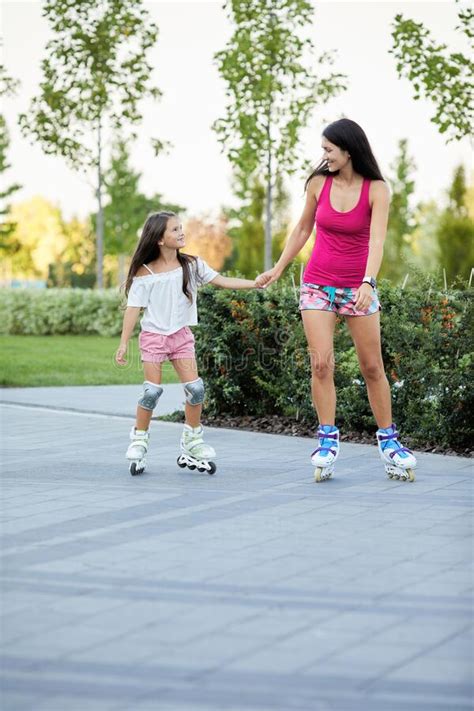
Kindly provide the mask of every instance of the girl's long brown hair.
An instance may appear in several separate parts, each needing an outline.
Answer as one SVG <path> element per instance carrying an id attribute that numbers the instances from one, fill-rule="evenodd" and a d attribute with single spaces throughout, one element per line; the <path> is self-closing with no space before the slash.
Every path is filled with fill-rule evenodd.
<path id="1" fill-rule="evenodd" d="M 149 215 L 144 225 L 140 239 L 133 255 L 125 284 L 125 295 L 128 295 L 133 279 L 142 265 L 155 260 L 160 256 L 160 247 L 158 243 L 161 239 L 166 229 L 168 221 L 171 217 L 178 217 L 174 212 L 163 211 Z M 189 286 L 190 281 L 192 277 L 192 267 L 197 268 L 196 261 L 196 257 L 181 253 L 177 249 L 177 258 L 183 270 L 183 278 L 182 289 L 187 298 L 192 302 L 192 295 Z"/>

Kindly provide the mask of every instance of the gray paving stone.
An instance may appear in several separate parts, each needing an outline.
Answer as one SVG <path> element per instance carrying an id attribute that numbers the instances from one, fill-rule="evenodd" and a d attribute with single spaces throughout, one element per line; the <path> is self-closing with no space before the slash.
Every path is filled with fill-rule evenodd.
<path id="1" fill-rule="evenodd" d="M 103 410 L 118 418 L 89 413 L 91 392 L 7 392 L 23 406 L 3 406 L 4 446 L 1 514 L 3 543 L 0 559 L 2 577 L 3 693 L 12 708 L 124 711 L 199 709 L 206 711 L 322 710 L 407 711 L 467 709 L 472 699 L 469 650 L 472 639 L 472 465 L 461 458 L 421 454 L 417 482 L 412 485 L 387 481 L 374 447 L 345 443 L 334 480 L 316 487 L 308 462 L 309 440 L 209 428 L 206 435 L 221 455 L 214 478 L 176 469 L 175 461 L 181 425 L 153 422 L 148 472 L 141 477 L 130 478 L 123 454 L 128 442 L 130 394 L 100 390 Z M 78 412 L 57 409 L 74 399 Z"/>

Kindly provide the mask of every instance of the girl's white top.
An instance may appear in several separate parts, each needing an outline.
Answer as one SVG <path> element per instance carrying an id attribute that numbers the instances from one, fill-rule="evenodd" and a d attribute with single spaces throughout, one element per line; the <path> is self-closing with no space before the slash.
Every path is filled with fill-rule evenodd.
<path id="1" fill-rule="evenodd" d="M 145 265 L 151 274 L 134 278 L 128 295 L 127 306 L 136 307 L 141 307 L 145 309 L 141 323 L 141 327 L 143 331 L 155 332 L 164 335 L 171 335 L 185 326 L 198 324 L 196 300 L 198 287 L 212 281 L 219 273 L 213 269 L 203 260 L 198 257 L 196 262 L 190 264 L 191 276 L 188 287 L 192 297 L 192 304 L 182 291 L 183 274 L 182 267 L 166 272 L 154 273 Z"/>

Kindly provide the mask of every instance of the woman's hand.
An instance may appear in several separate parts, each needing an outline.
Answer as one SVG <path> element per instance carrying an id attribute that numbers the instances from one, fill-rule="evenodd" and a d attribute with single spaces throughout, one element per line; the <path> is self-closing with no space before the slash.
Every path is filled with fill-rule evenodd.
<path id="1" fill-rule="evenodd" d="M 258 288 L 267 288 L 271 284 L 280 278 L 281 273 L 275 266 L 273 268 L 257 276 L 255 283 Z"/>
<path id="2" fill-rule="evenodd" d="M 370 284 L 366 283 L 362 283 L 360 287 L 357 290 L 355 300 L 355 309 L 359 311 L 366 311 L 369 307 L 374 297 L 374 291 Z"/>
<path id="3" fill-rule="evenodd" d="M 115 355 L 115 362 L 119 365 L 126 365 L 127 361 L 125 355 L 126 357 L 127 348 L 127 344 L 120 344 L 120 345 Z"/>

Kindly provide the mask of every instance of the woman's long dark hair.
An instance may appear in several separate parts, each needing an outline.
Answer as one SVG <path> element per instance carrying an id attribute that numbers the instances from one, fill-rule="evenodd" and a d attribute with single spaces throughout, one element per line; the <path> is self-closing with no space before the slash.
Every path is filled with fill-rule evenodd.
<path id="1" fill-rule="evenodd" d="M 384 180 L 366 135 L 362 128 L 355 122 L 347 118 L 343 118 L 328 125 L 324 130 L 322 134 L 326 139 L 341 149 L 349 152 L 354 172 L 368 179 L 375 180 Z M 322 160 L 307 179 L 305 183 L 305 191 L 312 177 L 318 175 L 337 175 L 339 171 L 329 171 L 326 160 Z"/>
<path id="2" fill-rule="evenodd" d="M 133 255 L 125 284 L 125 295 L 128 295 L 133 279 L 142 265 L 155 260 L 160 256 L 160 247 L 158 243 L 162 238 L 167 226 L 168 220 L 172 217 L 178 217 L 174 212 L 163 211 L 149 215 L 144 225 L 140 239 Z M 183 270 L 183 278 L 182 289 L 187 298 L 192 302 L 192 296 L 189 286 L 190 281 L 192 277 L 192 268 L 197 262 L 196 257 L 181 253 L 177 250 L 177 258 Z"/>

